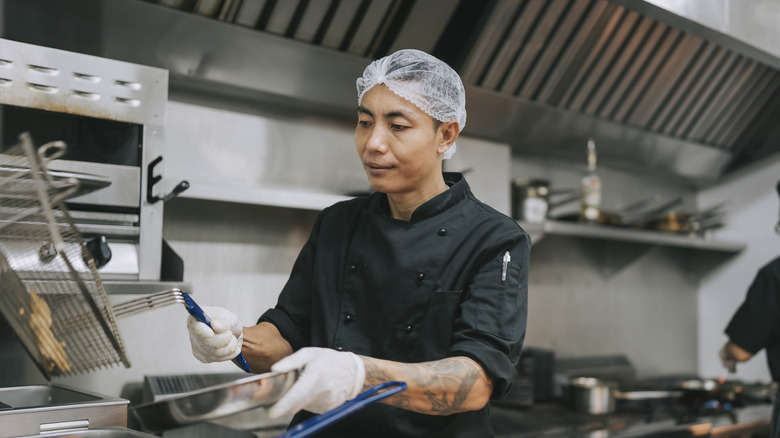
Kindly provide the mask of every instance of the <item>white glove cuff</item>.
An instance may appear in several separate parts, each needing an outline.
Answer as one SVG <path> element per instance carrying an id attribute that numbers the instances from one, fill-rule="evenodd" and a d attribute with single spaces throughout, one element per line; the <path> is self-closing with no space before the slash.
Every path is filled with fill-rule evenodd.
<path id="1" fill-rule="evenodd" d="M 359 356 L 351 352 L 349 353 L 355 361 L 356 367 L 355 380 L 353 388 L 351 393 L 346 400 L 351 400 L 361 393 L 364 385 L 365 379 L 365 365 L 363 361 Z"/>

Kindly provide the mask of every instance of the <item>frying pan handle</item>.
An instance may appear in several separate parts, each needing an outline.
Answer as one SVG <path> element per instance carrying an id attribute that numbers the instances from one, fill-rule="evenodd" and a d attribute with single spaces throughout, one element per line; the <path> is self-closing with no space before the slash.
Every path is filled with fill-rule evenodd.
<path id="1" fill-rule="evenodd" d="M 282 434 L 278 435 L 273 438 L 300 438 L 307 437 L 325 428 L 369 404 L 405 390 L 407 386 L 406 382 L 394 381 L 389 381 L 374 386 L 363 392 L 353 399 L 332 410 L 309 419 L 291 428 Z M 378 392 L 384 389 L 388 389 L 382 392 Z"/>
<path id="2" fill-rule="evenodd" d="M 197 303 L 190 297 L 188 293 L 182 292 L 185 307 L 189 313 L 199 321 L 211 327 L 211 320 Z M 243 370 L 248 373 L 252 372 L 245 358 L 241 352 L 232 361 Z"/>

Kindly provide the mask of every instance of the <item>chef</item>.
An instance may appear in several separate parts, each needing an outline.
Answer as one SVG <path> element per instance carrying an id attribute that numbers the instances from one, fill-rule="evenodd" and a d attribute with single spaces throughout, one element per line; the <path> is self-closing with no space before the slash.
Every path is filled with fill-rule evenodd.
<path id="1" fill-rule="evenodd" d="M 242 327 L 234 313 L 218 307 L 204 308 L 214 321 L 211 329 L 193 319 L 187 320 L 194 355 L 203 362 L 224 361 L 243 353 L 254 372 L 284 371 L 305 367 L 292 389 L 268 411 L 271 416 L 296 413 L 293 424 L 336 407 L 374 385 L 388 381 L 404 381 L 408 389 L 362 409 L 322 431 L 321 436 L 348 437 L 493 437 L 488 402 L 509 392 L 525 335 L 530 239 L 515 221 L 476 199 L 462 174 L 442 172 L 442 160 L 454 154 L 456 140 L 466 121 L 464 87 L 457 73 L 441 60 L 418 50 L 401 50 L 371 63 L 357 80 L 356 149 L 374 193 L 335 204 L 320 212 L 274 308 L 267 310 L 253 327 Z"/>
<path id="2" fill-rule="evenodd" d="M 759 270 L 747 292 L 745 300 L 734 314 L 725 331 L 729 339 L 719 352 L 723 365 L 731 372 L 736 372 L 736 363 L 746 361 L 761 350 L 765 348 L 770 373 L 773 381 L 780 382 L 780 257 L 777 257 Z M 780 428 L 777 423 L 780 419 L 780 405 L 777 398 L 774 404 L 771 437 L 776 438 L 780 435 Z M 776 233 L 780 235 L 780 221 L 775 227 Z M 780 180 L 776 187 L 780 197 Z"/>

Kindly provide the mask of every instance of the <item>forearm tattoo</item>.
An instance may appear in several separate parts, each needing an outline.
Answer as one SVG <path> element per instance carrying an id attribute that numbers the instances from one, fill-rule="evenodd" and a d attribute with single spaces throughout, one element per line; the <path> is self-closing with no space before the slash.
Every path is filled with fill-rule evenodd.
<path id="1" fill-rule="evenodd" d="M 465 405 L 472 390 L 476 385 L 491 385 L 478 363 L 464 357 L 454 357 L 436 361 L 412 364 L 400 363 L 368 358 L 364 358 L 366 369 L 366 385 L 371 386 L 391 380 L 405 381 L 408 386 L 407 390 L 387 399 L 385 403 L 401 408 L 434 415 L 448 415 L 468 410 Z"/>

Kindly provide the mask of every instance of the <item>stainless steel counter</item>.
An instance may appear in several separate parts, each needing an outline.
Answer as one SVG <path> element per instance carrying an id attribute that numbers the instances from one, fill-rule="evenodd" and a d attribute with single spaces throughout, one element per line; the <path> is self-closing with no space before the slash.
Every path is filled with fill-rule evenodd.
<path id="1" fill-rule="evenodd" d="M 551 402 L 524 408 L 492 406 L 492 415 L 496 438 L 520 438 L 543 437 L 565 438 L 582 437 L 597 438 L 616 437 L 624 438 L 633 437 L 685 436 L 740 437 L 765 436 L 769 433 L 772 404 L 765 403 L 734 408 L 727 412 L 699 416 L 683 421 L 662 414 L 649 419 L 647 411 L 634 410 L 601 416 L 576 413 L 561 403 Z"/>

